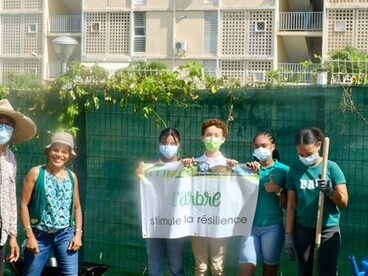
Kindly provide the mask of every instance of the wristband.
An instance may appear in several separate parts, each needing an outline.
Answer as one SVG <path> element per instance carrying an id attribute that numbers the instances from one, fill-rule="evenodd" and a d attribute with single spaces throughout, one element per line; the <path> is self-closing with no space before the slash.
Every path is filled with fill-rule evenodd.
<path id="1" fill-rule="evenodd" d="M 77 228 L 75 228 L 75 232 L 81 232 L 79 233 L 83 234 L 83 231 L 81 229 Z"/>
<path id="2" fill-rule="evenodd" d="M 24 231 L 25 232 L 29 230 L 30 228 L 31 230 L 31 226 L 29 225 L 27 226 L 23 229 Z"/>
<path id="3" fill-rule="evenodd" d="M 276 192 L 276 195 L 279 197 L 283 196 L 282 195 L 282 193 L 284 189 L 283 190 L 282 186 L 279 192 Z"/>

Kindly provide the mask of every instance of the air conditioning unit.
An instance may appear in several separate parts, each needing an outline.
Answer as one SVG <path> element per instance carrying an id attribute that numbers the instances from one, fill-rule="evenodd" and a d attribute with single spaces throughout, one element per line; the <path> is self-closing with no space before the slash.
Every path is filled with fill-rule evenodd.
<path id="1" fill-rule="evenodd" d="M 175 44 L 175 50 L 178 51 L 184 51 L 184 53 L 187 49 L 187 41 L 176 41 Z"/>

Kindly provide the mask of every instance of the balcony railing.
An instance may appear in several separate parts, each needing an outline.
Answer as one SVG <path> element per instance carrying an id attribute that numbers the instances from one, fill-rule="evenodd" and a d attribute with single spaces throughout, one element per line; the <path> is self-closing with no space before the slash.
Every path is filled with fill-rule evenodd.
<path id="1" fill-rule="evenodd" d="M 322 24 L 323 12 L 280 12 L 279 19 L 279 31 L 322 31 Z"/>
<path id="2" fill-rule="evenodd" d="M 307 83 L 312 83 L 316 81 L 317 69 L 319 69 L 321 65 L 319 64 L 314 64 L 312 63 L 305 65 L 301 63 L 279 63 L 278 66 L 278 80 L 279 82 L 288 83 L 294 82 Z"/>
<path id="3" fill-rule="evenodd" d="M 80 33 L 81 31 L 81 16 L 79 15 L 65 15 L 61 16 L 51 16 L 49 19 L 49 33 Z"/>
<path id="4" fill-rule="evenodd" d="M 279 63 L 276 70 L 271 70 L 258 71 L 250 70 L 226 70 L 204 69 L 205 73 L 213 76 L 227 80 L 233 79 L 238 80 L 242 86 L 261 86 L 269 84 L 288 84 L 293 85 L 298 84 L 302 85 L 309 84 L 329 84 L 333 85 L 348 84 L 368 84 L 368 60 L 357 61 L 335 60 L 328 60 L 323 65 L 325 71 L 321 71 L 322 67 L 320 63 Z M 62 75 L 62 63 L 59 61 L 48 63 L 47 72 L 47 79 L 53 79 Z M 130 74 L 151 75 L 156 75 L 161 71 L 160 69 L 150 70 L 136 70 L 126 71 Z M 325 77 L 324 83 L 319 83 L 323 73 Z M 117 70 L 108 70 L 110 76 Z"/>
<path id="5" fill-rule="evenodd" d="M 52 79 L 57 78 L 62 75 L 62 62 L 60 61 L 57 61 L 53 62 L 49 62 L 47 68 L 47 77 L 48 79 Z"/>

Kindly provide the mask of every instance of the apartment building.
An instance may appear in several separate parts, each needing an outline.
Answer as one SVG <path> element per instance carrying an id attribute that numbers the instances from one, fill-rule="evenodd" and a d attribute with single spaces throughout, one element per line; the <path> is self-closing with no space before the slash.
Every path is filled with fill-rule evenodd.
<path id="1" fill-rule="evenodd" d="M 315 63 L 319 62 L 315 55 L 325 58 L 331 50 L 339 49 L 349 44 L 359 49 L 368 50 L 367 36 L 368 26 L 368 0 L 160 0 L 0 0 L 0 82 L 10 72 L 35 74 L 42 80 L 54 79 L 64 72 L 70 60 L 79 59 L 88 66 L 96 63 L 110 70 L 114 70 L 125 67 L 134 60 L 156 60 L 167 64 L 169 68 L 175 68 L 190 61 L 196 61 L 202 64 L 207 71 L 218 76 L 236 77 L 246 84 L 267 80 L 267 71 L 285 68 L 289 71 L 301 70 L 300 62 L 310 60 Z"/>

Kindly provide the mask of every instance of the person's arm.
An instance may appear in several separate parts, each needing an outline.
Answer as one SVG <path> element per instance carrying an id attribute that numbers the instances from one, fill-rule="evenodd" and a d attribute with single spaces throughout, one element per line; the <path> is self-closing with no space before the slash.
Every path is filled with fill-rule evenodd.
<path id="1" fill-rule="evenodd" d="M 295 190 L 288 190 L 287 193 L 287 203 L 286 216 L 285 237 L 285 252 L 289 259 L 289 260 L 293 261 L 295 259 L 295 255 L 294 234 L 293 235 L 295 220 L 296 198 L 296 194 Z"/>
<path id="2" fill-rule="evenodd" d="M 17 242 L 17 214 L 16 185 L 16 181 L 15 179 L 17 167 L 16 168 L 16 163 L 14 160 L 14 174 L 12 178 L 10 181 L 9 193 L 10 209 L 9 208 L 10 215 L 9 236 L 9 247 L 10 251 L 6 259 L 10 262 L 16 262 L 20 256 L 19 252 L 19 246 Z"/>
<path id="3" fill-rule="evenodd" d="M 296 194 L 295 190 L 288 190 L 287 193 L 287 199 L 286 218 L 285 233 L 289 234 L 293 233 L 294 229 L 295 220 L 296 200 Z"/>
<path id="4" fill-rule="evenodd" d="M 74 206 L 71 208 L 74 208 L 75 222 L 75 234 L 70 243 L 68 247 L 68 250 L 76 251 L 77 250 L 82 246 L 82 236 L 83 232 L 82 227 L 82 210 L 80 202 L 79 190 L 78 185 L 78 180 L 75 174 L 76 173 L 73 173 L 74 183 L 74 196 L 73 194 L 74 200 Z"/>
<path id="5" fill-rule="evenodd" d="M 39 171 L 39 167 L 34 167 L 29 171 L 24 180 L 22 189 L 20 205 L 20 216 L 24 229 L 27 239 L 26 247 L 30 252 L 35 253 L 39 253 L 38 243 L 34 236 L 31 226 L 29 212 L 28 205 L 30 201 L 34 187 Z"/>
<path id="6" fill-rule="evenodd" d="M 334 188 L 333 192 L 330 198 L 339 208 L 343 208 L 347 207 L 348 203 L 348 193 L 347 189 L 346 184 L 338 184 L 340 185 L 335 185 Z"/>

